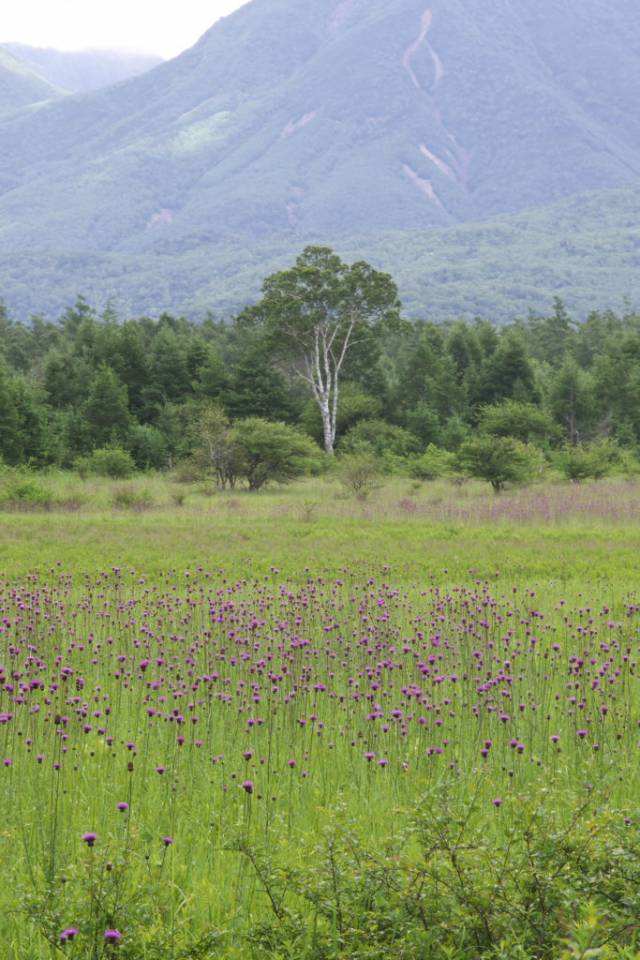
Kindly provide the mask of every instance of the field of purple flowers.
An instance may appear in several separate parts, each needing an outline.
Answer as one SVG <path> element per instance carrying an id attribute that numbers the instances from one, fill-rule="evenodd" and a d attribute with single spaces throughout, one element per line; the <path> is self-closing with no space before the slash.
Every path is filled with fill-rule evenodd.
<path id="1" fill-rule="evenodd" d="M 425 958 L 465 960 L 480 958 L 636 957 L 640 941 L 640 772 L 635 758 L 640 739 L 640 596 L 605 582 L 565 596 L 559 583 L 536 590 L 505 579 L 407 589 L 373 563 L 370 577 L 344 567 L 335 577 L 304 572 L 293 581 L 274 570 L 249 582 L 200 567 L 151 579 L 126 567 L 84 576 L 63 571 L 0 582 L 0 937 L 7 960 L 56 957 L 185 960 L 200 958 Z"/>

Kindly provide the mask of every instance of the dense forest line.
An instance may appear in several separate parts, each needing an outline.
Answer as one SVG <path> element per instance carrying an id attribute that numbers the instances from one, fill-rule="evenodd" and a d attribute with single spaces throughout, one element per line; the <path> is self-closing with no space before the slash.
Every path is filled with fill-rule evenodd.
<path id="1" fill-rule="evenodd" d="M 593 312 L 584 323 L 575 323 L 558 298 L 547 315 L 531 315 L 496 329 L 488 320 L 403 323 L 398 331 L 359 342 L 350 352 L 343 371 L 339 410 L 337 452 L 375 455 L 387 470 L 410 468 L 419 476 L 422 461 L 424 476 L 466 458 L 469 471 L 474 473 L 472 442 L 482 436 L 506 438 L 505 456 L 513 462 L 520 455 L 513 442 L 553 457 L 554 451 L 605 449 L 635 458 L 640 445 L 640 315 Z M 99 315 L 81 298 L 55 323 L 35 317 L 27 324 L 15 322 L 0 308 L 0 457 L 7 466 L 87 467 L 106 450 L 126 454 L 137 469 L 166 469 L 191 460 L 203 443 L 203 425 L 214 410 L 231 424 L 251 418 L 287 424 L 320 444 L 322 432 L 318 408 L 305 386 L 282 361 L 276 364 L 261 333 L 238 323 L 226 324 L 211 318 L 200 324 L 172 315 L 123 319 L 109 309 Z"/>

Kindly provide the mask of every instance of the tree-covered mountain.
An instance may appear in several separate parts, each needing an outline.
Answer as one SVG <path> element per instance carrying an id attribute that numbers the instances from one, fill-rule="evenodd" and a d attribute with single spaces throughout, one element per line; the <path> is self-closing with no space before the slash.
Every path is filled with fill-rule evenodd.
<path id="1" fill-rule="evenodd" d="M 284 258 L 311 239 L 364 252 L 397 248 L 386 267 L 403 266 L 403 293 L 427 288 L 421 312 L 443 298 L 429 278 L 431 262 L 443 250 L 471 250 L 459 225 L 547 205 L 548 213 L 526 216 L 535 235 L 535 266 L 552 259 L 561 237 L 571 258 L 572 235 L 592 236 L 594 204 L 606 217 L 609 193 L 577 207 L 565 232 L 561 200 L 586 191 L 609 190 L 640 181 L 640 23 L 631 0 L 403 0 L 254 0 L 216 24 L 189 52 L 137 78 L 89 95 L 71 97 L 0 120 L 0 289 L 14 310 L 49 308 L 58 282 L 99 300 L 122 294 L 128 307 L 236 306 L 249 299 L 279 250 Z M 538 288 L 539 279 L 520 258 L 513 263 L 512 246 L 520 240 L 517 219 L 510 230 L 499 225 L 477 229 L 475 243 L 517 272 L 516 288 Z M 613 246 L 624 249 L 627 267 L 633 262 L 636 247 L 614 229 Z M 599 254 L 587 245 L 577 255 L 594 264 Z M 470 264 L 455 262 L 447 267 L 464 275 Z M 456 298 L 474 309 L 473 296 L 468 291 Z M 632 294 L 624 276 L 618 294 Z"/>
<path id="2" fill-rule="evenodd" d="M 6 50 L 0 47 L 0 116 L 27 106 L 59 96 L 61 91 L 32 71 L 29 67 Z"/>
<path id="3" fill-rule="evenodd" d="M 163 59 L 154 55 L 125 51 L 102 49 L 91 49 L 79 51 L 66 51 L 49 48 L 34 47 L 17 43 L 4 43 L 0 48 L 6 50 L 23 63 L 32 71 L 56 87 L 71 93 L 85 92 L 100 89 L 139 75 L 161 63 Z"/>

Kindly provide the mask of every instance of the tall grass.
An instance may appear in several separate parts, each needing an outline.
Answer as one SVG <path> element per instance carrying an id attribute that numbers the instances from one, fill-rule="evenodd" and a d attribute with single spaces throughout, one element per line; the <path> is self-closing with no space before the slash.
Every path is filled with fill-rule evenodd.
<path id="1" fill-rule="evenodd" d="M 151 578 L 131 568 L 105 567 L 97 573 L 69 575 L 62 565 L 45 576 L 7 577 L 1 586 L 0 679 L 0 851 L 4 882 L 0 895 L 0 937 L 9 957 L 147 958 L 228 957 L 495 957 L 521 943 L 535 956 L 556 957 L 592 900 L 600 938 L 633 949 L 639 774 L 633 762 L 640 718 L 637 682 L 640 601 L 622 584 L 613 599 L 608 584 L 568 594 L 517 580 L 398 584 L 372 561 L 368 577 L 360 567 L 321 574 L 302 571 L 292 580 L 273 570 L 254 579 L 229 577 L 212 566 L 166 571 Z M 618 856 L 607 877 L 605 860 Z"/>

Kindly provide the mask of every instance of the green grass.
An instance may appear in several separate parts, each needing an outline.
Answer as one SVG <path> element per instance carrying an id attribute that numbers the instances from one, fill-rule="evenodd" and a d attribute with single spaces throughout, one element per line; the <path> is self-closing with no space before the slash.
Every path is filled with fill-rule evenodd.
<path id="1" fill-rule="evenodd" d="M 637 812 L 640 778 L 634 763 L 640 707 L 637 690 L 639 527 L 635 518 L 638 483 L 612 480 L 579 487 L 551 484 L 496 496 L 479 483 L 455 487 L 391 480 L 365 502 L 348 497 L 329 479 L 253 494 L 183 488 L 184 503 L 175 505 L 176 485 L 163 476 L 129 480 L 131 492 L 147 491 L 145 509 L 115 509 L 112 495 L 122 484 L 53 474 L 45 478 L 50 505 L 3 510 L 0 562 L 0 764 L 0 847 L 0 937 L 8 960 L 69 956 L 78 960 L 194 960 L 198 958 L 331 960 L 540 958 L 613 957 L 636 958 L 640 835 Z M 103 940 L 107 928 L 124 934 L 115 947 Z M 77 927 L 78 936 L 61 945 L 60 932 Z M 92 849 L 81 838 L 91 830 L 99 836 Z"/>
<path id="2" fill-rule="evenodd" d="M 515 490 L 496 497 L 486 484 L 472 482 L 453 488 L 442 482 L 423 484 L 392 479 L 363 502 L 345 493 L 336 481 L 310 480 L 289 488 L 272 488 L 256 495 L 241 491 L 216 492 L 210 485 L 179 485 L 158 474 L 130 481 L 82 480 L 66 474 L 52 474 L 43 482 L 50 498 L 48 506 L 21 504 L 5 509 L 1 515 L 0 569 L 9 575 L 52 568 L 60 561 L 68 571 L 94 572 L 117 564 L 156 574 L 168 569 L 187 570 L 201 564 L 239 576 L 263 575 L 278 566 L 284 576 L 300 579 L 306 567 L 335 575 L 343 566 L 381 569 L 387 565 L 396 581 L 414 588 L 425 582 L 460 583 L 475 577 L 566 583 L 614 582 L 640 573 L 640 528 L 635 515 L 640 483 L 629 481 L 607 481 L 585 485 L 550 484 Z M 133 507 L 121 509 L 114 507 L 114 497 L 125 490 L 132 494 Z M 185 498 L 179 507 L 174 497 Z"/>

